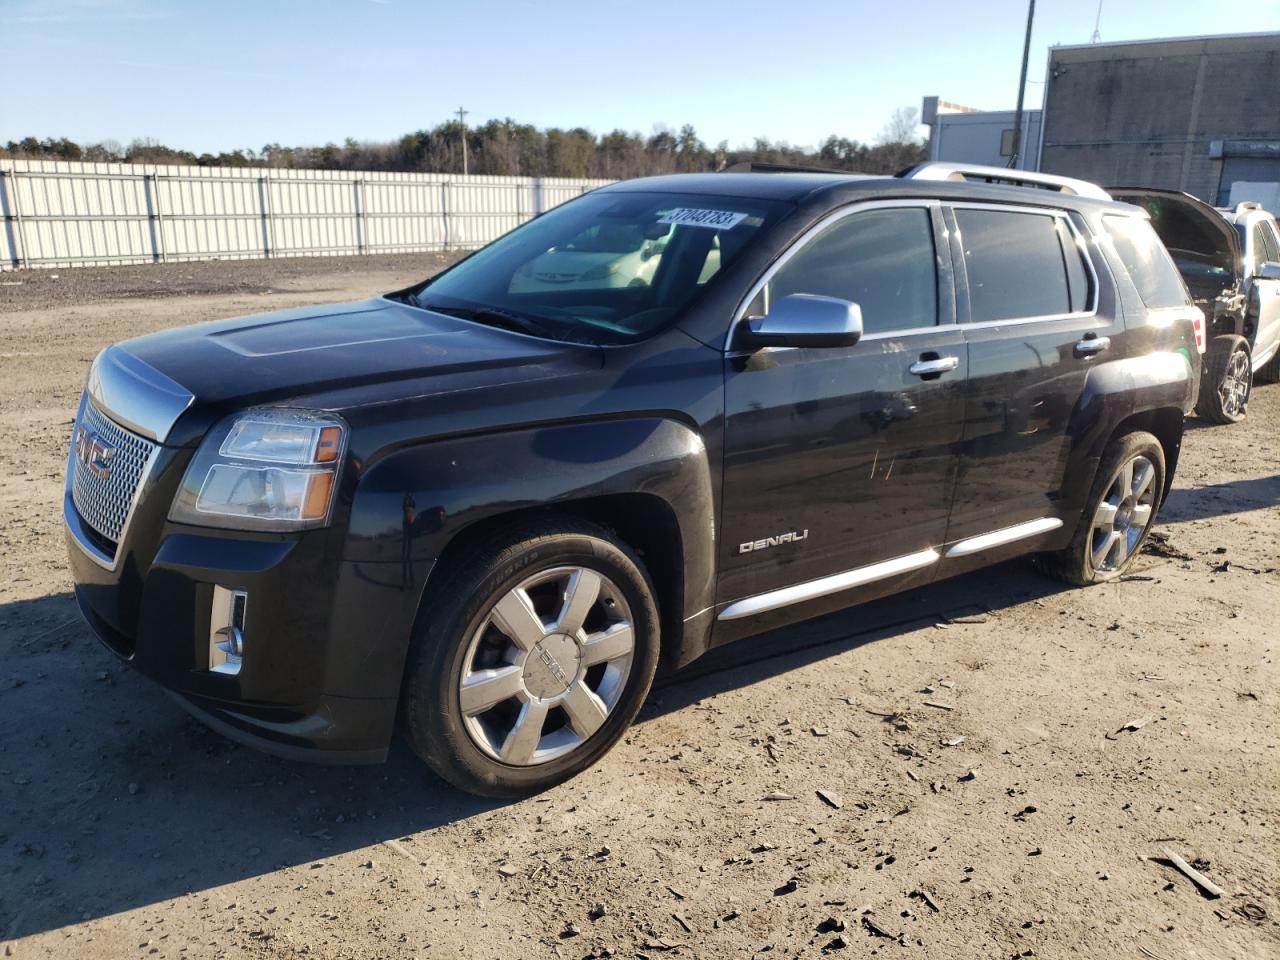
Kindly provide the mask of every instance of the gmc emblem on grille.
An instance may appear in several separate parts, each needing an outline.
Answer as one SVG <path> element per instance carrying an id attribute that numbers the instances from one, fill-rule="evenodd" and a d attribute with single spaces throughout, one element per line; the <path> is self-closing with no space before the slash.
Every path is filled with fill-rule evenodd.
<path id="1" fill-rule="evenodd" d="M 96 432 L 81 425 L 77 430 L 75 444 L 75 455 L 78 461 L 88 468 L 95 475 L 103 479 L 109 478 L 112 466 L 112 461 L 116 453 L 116 448 L 103 443 Z"/>

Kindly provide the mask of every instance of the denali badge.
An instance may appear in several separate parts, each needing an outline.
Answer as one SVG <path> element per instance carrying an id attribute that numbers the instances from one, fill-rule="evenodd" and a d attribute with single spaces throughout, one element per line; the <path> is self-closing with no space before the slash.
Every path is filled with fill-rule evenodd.
<path id="1" fill-rule="evenodd" d="M 809 531 L 805 529 L 802 533 L 793 531 L 751 542 L 740 543 L 739 553 L 743 554 L 761 550 L 782 544 L 798 542 L 807 539 Z"/>
<path id="2" fill-rule="evenodd" d="M 105 479 L 109 477 L 116 449 L 101 442 L 96 432 L 81 425 L 77 431 L 75 442 L 75 454 L 77 459 L 98 477 Z"/>

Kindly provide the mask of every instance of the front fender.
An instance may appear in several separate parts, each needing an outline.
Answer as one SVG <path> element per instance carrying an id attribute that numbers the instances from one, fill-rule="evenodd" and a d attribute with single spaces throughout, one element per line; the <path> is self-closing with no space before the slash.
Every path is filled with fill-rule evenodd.
<path id="1" fill-rule="evenodd" d="M 714 604 L 715 498 L 708 455 L 702 437 L 688 425 L 660 416 L 601 420 L 423 442 L 380 458 L 360 480 L 353 499 L 343 559 L 364 567 L 398 563 L 401 569 L 389 578 L 400 582 L 402 591 L 419 591 L 430 567 L 454 538 L 477 522 L 509 512 L 618 495 L 649 495 L 667 505 L 678 525 L 682 560 L 682 618 L 690 617 Z"/>

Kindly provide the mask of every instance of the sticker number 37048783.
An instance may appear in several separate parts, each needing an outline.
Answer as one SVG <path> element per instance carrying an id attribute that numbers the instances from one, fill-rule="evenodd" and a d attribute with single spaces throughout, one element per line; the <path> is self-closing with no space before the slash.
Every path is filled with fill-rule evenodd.
<path id="1" fill-rule="evenodd" d="M 659 223 L 709 228 L 719 230 L 730 230 L 747 217 L 747 213 L 721 210 L 694 208 L 673 208 L 658 220 Z"/>

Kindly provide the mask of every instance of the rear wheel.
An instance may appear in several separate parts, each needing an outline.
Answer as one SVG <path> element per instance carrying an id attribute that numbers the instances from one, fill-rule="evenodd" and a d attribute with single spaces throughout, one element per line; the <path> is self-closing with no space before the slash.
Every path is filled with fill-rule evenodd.
<path id="1" fill-rule="evenodd" d="M 1137 555 L 1151 528 L 1163 495 L 1165 472 L 1164 451 L 1158 439 L 1150 433 L 1138 431 L 1114 439 L 1106 449 L 1077 531 L 1067 548 L 1058 553 L 1041 555 L 1038 560 L 1044 571 L 1076 585 L 1085 585 L 1113 579 L 1123 574 Z"/>
<path id="2" fill-rule="evenodd" d="M 652 587 L 637 557 L 600 527 L 569 518 L 526 526 L 487 544 L 459 563 L 458 573 L 426 602 L 435 604 L 413 646 L 402 699 L 404 726 L 412 748 L 440 777 L 469 792 L 498 797 L 521 796 L 550 787 L 593 764 L 617 741 L 638 711 L 650 687 L 658 659 L 659 627 Z"/>
<path id="3" fill-rule="evenodd" d="M 1248 342 L 1241 336 L 1230 334 L 1213 337 L 1205 358 L 1204 381 L 1196 407 L 1197 414 L 1215 423 L 1226 424 L 1244 420 L 1253 382 L 1251 359 Z"/>

